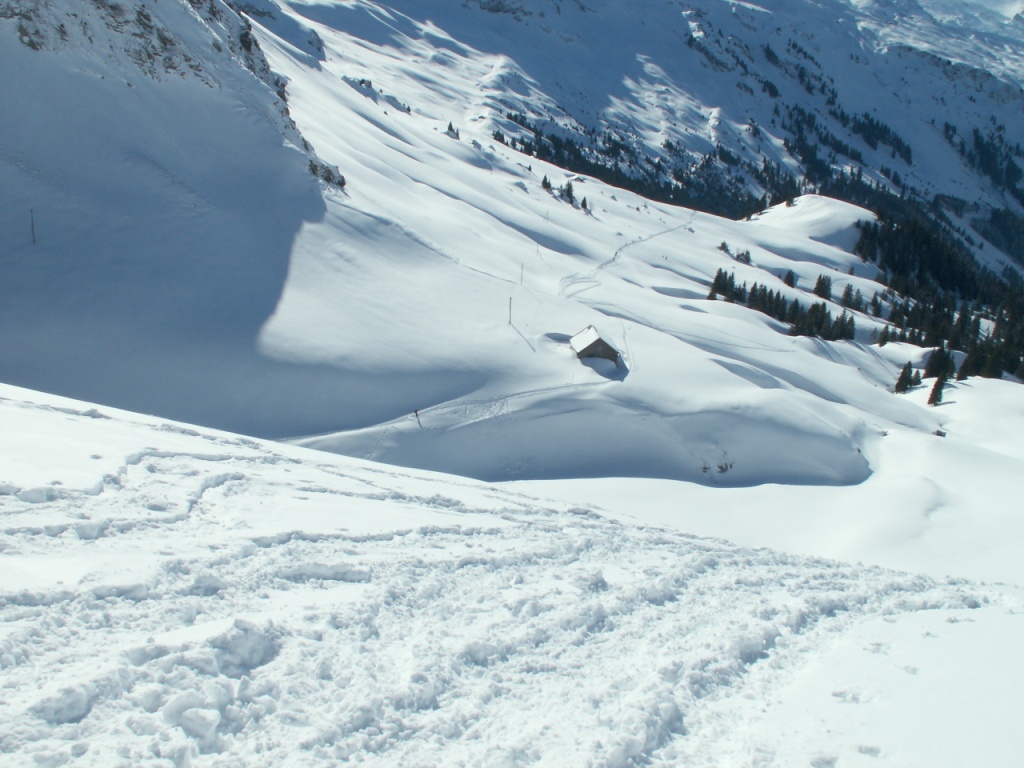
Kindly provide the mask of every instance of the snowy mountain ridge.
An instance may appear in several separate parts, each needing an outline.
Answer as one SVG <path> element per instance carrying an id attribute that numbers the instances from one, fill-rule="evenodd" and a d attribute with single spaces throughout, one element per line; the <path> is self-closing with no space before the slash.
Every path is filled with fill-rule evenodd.
<path id="1" fill-rule="evenodd" d="M 466 4 L 462 13 L 448 11 L 450 32 L 463 46 L 505 53 L 559 110 L 550 110 L 536 93 L 502 92 L 497 100 L 543 125 L 554 123 L 585 146 L 596 138 L 634 151 L 638 156 L 622 160 L 637 172 L 650 172 L 649 163 L 665 164 L 658 174 L 689 173 L 707 154 L 723 150 L 734 156 L 717 173 L 734 176 L 758 195 L 774 192 L 756 175 L 765 159 L 800 179 L 814 161 L 782 143 L 793 139 L 789 116 L 796 108 L 815 115 L 815 140 L 833 170 L 861 168 L 870 180 L 898 190 L 903 186 L 927 202 L 940 193 L 999 207 L 1006 204 L 946 141 L 936 141 L 948 121 L 969 139 L 974 127 L 986 134 L 995 127 L 1011 147 L 1022 141 L 1012 117 L 1021 102 L 1020 25 L 999 13 L 974 4 L 833 2 L 808 8 L 798 3 L 742 4 L 715 2 L 641 4 L 565 3 Z M 415 25 L 422 15 L 413 5 L 390 4 Z M 484 9 L 516 20 L 505 24 L 472 13 Z M 863 114 L 881 123 L 869 129 L 857 122 Z M 373 14 L 372 6 L 354 5 L 349 12 Z M 887 158 L 890 149 L 904 150 L 904 156 Z M 621 75 L 627 88 L 623 94 L 614 77 Z M 878 137 L 889 135 L 889 145 L 877 146 Z M 515 130 L 498 119 L 499 128 Z"/>
<path id="2" fill-rule="evenodd" d="M 158 81 L 169 77 L 196 78 L 211 88 L 244 89 L 250 108 L 261 110 L 265 118 L 277 125 L 287 141 L 309 153 L 313 164 L 322 165 L 310 146 L 302 138 L 288 114 L 284 82 L 272 72 L 247 19 L 222 2 L 136 5 L 131 9 L 116 1 L 84 4 L 73 12 L 48 0 L 24 3 L 7 0 L 0 8 L 0 18 L 17 19 L 18 41 L 34 50 L 46 50 L 75 57 L 80 67 L 104 77 L 111 66 L 131 80 L 133 71 Z M 238 64 L 273 91 L 275 100 L 238 76 Z M 328 181 L 344 182 L 335 169 L 323 168 Z"/>

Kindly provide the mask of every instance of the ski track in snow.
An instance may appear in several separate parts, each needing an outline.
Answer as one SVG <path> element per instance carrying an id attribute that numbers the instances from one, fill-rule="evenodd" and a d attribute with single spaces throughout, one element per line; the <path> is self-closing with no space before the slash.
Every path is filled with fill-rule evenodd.
<path id="1" fill-rule="evenodd" d="M 458 416 L 457 424 L 464 425 L 493 420 L 508 413 L 510 404 L 515 402 L 563 392 L 577 392 L 602 386 L 603 382 L 589 382 L 577 383 L 573 382 L 523 390 L 500 396 L 475 399 L 465 399 L 425 407 L 418 410 L 420 421 L 416 422 L 418 430 L 433 425 L 428 422 L 425 426 L 421 420 L 428 416 L 437 417 Z M 386 437 L 388 431 L 408 424 L 410 416 L 404 415 L 375 426 L 374 429 L 383 428 L 382 433 L 374 448 L 366 458 L 371 460 L 379 447 Z M 302 439 L 303 443 L 316 441 L 316 437 Z"/>
<path id="2" fill-rule="evenodd" d="M 601 284 L 597 277 L 599 273 L 616 263 L 623 252 L 632 247 L 647 243 L 659 237 L 673 233 L 682 229 L 689 229 L 696 216 L 696 212 L 692 212 L 687 222 L 633 240 L 619 247 L 610 258 L 602 262 L 585 274 L 577 273 L 564 277 L 560 282 L 558 296 L 564 298 L 575 298 L 586 291 Z"/>
<path id="3" fill-rule="evenodd" d="M 148 448 L 127 455 L 120 469 L 84 491 L 65 487 L 48 499 L 0 495 L 5 557 L 52 561 L 90 559 L 96 569 L 77 582 L 21 591 L 0 587 L 0 746 L 7 765 L 124 765 L 335 765 L 346 759 L 381 765 L 668 765 L 679 751 L 711 760 L 741 722 L 743 707 L 721 707 L 729 699 L 765 698 L 826 645 L 865 619 L 933 609 L 957 613 L 1004 599 L 986 587 L 785 555 L 604 519 L 594 513 L 467 481 L 432 479 L 348 462 L 298 458 L 253 441 L 212 436 L 168 425 L 149 434 L 196 440 L 197 451 Z M 145 553 L 145 575 L 123 575 L 117 565 L 135 552 Z M 326 525 L 303 514 L 310 502 L 331 511 Z M 376 521 L 367 530 L 346 530 L 357 518 Z"/>

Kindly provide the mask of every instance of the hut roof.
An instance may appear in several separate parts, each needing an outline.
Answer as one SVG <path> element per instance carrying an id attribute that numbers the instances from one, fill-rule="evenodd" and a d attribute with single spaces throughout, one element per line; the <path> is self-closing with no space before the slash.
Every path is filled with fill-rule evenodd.
<path id="1" fill-rule="evenodd" d="M 578 355 L 588 347 L 601 338 L 593 325 L 587 327 L 575 335 L 570 340 L 570 345 L 576 354 Z"/>
<path id="2" fill-rule="evenodd" d="M 619 356 L 617 351 L 601 338 L 594 326 L 588 326 L 570 339 L 570 346 L 579 358 L 597 357 L 617 361 Z"/>

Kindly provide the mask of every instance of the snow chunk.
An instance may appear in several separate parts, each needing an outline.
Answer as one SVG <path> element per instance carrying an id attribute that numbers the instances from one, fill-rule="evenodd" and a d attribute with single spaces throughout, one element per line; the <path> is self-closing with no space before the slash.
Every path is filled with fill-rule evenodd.
<path id="1" fill-rule="evenodd" d="M 262 628 L 251 622 L 241 619 L 236 619 L 233 628 L 227 632 L 211 640 L 209 644 L 217 651 L 217 662 L 220 672 L 230 677 L 239 678 L 250 673 L 254 669 L 264 665 L 275 659 L 279 651 L 279 639 L 280 633 L 271 623 L 266 628 Z"/>
<path id="2" fill-rule="evenodd" d="M 96 697 L 96 691 L 89 685 L 78 685 L 63 689 L 59 694 L 45 699 L 34 707 L 35 713 L 49 723 L 54 725 L 79 722 L 90 713 Z"/>
<path id="3" fill-rule="evenodd" d="M 18 499 L 24 502 L 34 504 L 53 502 L 65 497 L 62 489 L 52 486 L 41 486 L 25 489 L 20 491 L 15 494 Z"/>
<path id="4" fill-rule="evenodd" d="M 196 576 L 194 581 L 189 590 L 189 594 L 204 597 L 210 597 L 219 593 L 228 586 L 226 582 L 215 574 L 211 573 L 203 573 Z"/>
<path id="5" fill-rule="evenodd" d="M 215 735 L 217 727 L 221 720 L 221 713 L 215 710 L 202 708 L 190 708 L 180 713 L 178 724 L 186 733 L 202 742 L 207 742 Z"/>
<path id="6" fill-rule="evenodd" d="M 103 536 L 110 525 L 110 520 L 102 519 L 104 520 L 92 520 L 80 523 L 75 526 L 75 531 L 79 538 L 83 540 L 96 540 Z"/>
<path id="7" fill-rule="evenodd" d="M 320 563 L 305 563 L 285 568 L 279 572 L 280 577 L 286 580 L 296 582 L 302 582 L 314 580 L 329 581 L 338 581 L 354 583 L 370 582 L 371 574 L 368 569 L 358 568 L 342 564 L 331 565 Z"/>
<path id="8" fill-rule="evenodd" d="M 505 651 L 493 643 L 482 641 L 474 641 L 467 644 L 460 655 L 463 660 L 471 664 L 479 666 L 487 666 L 494 661 L 502 661 L 506 659 L 507 655 Z"/>
<path id="9" fill-rule="evenodd" d="M 179 725 L 183 715 L 186 711 L 190 711 L 202 706 L 205 702 L 204 698 L 195 691 L 185 691 L 171 698 L 164 706 L 162 712 L 164 720 L 171 725 Z"/>

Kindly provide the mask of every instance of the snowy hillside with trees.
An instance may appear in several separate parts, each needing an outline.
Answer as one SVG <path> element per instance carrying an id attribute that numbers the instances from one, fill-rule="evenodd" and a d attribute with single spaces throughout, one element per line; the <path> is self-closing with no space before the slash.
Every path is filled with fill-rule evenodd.
<path id="1" fill-rule="evenodd" d="M 735 154 L 750 124 L 734 110 L 761 107 L 763 158 L 798 173 L 797 133 L 768 135 L 776 99 L 742 100 L 744 78 L 702 94 L 722 77 L 687 41 L 662 39 L 669 33 L 741 15 L 730 42 L 766 29 L 746 17 L 819 29 L 792 11 L 710 3 L 668 24 L 676 8 L 537 3 L 453 6 L 421 20 L 401 3 L 219 4 L 56 5 L 7 3 L 3 56 L 12 81 L 3 129 L 3 253 L 1 371 L 11 383 L 271 438 L 323 435 L 309 443 L 359 456 L 492 479 L 636 475 L 741 485 L 775 482 L 850 484 L 868 477 L 868 443 L 896 425 L 935 431 L 935 417 L 888 394 L 908 360 L 922 373 L 934 348 L 947 344 L 964 375 L 1014 373 L 1020 364 L 1022 301 L 951 240 L 962 227 L 938 231 L 818 196 L 796 197 L 739 221 L 658 202 L 553 164 L 558 105 L 577 87 L 599 125 L 628 114 L 631 147 L 697 146 L 713 117 L 722 147 Z M 594 57 L 611 46 L 609 34 L 659 22 L 657 34 L 630 33 L 662 59 L 676 90 L 631 72 L 648 54 L 601 68 Z M 915 165 L 922 195 L 955 194 L 942 172 L 975 179 L 968 198 L 984 203 L 990 183 L 941 153 Z M 577 364 L 566 341 L 590 325 L 623 355 L 614 371 Z M 964 99 L 1013 113 L 1012 58 Z M 530 156 L 506 113 L 549 126 Z M 863 47 L 881 6 L 846 10 L 859 24 L 851 45 Z M 910 92 L 935 101 L 960 92 L 943 79 Z M 979 12 L 978 33 L 1010 35 L 1016 27 Z M 753 177 L 725 179 L 723 189 L 770 195 Z M 857 174 L 882 190 L 882 168 L 866 161 Z M 624 154 L 620 173 L 647 179 Z M 717 117 L 704 101 L 730 92 Z M 812 163 L 793 189 L 814 188 Z M 712 189 L 680 175 L 705 201 Z M 704 156 L 718 171 L 731 164 L 714 152 Z M 569 57 L 556 41 L 594 52 Z M 793 452 L 771 441 L 792 439 L 807 447 Z M 939 30 L 967 22 L 929 17 Z M 1011 264 L 990 246 L 977 254 Z M 634 89 L 618 96 L 615 77 Z"/>
<path id="2" fill-rule="evenodd" d="M 1014 691 L 1024 676 L 1010 642 L 1020 634 L 1024 396 L 1023 20 L 1013 2 L 695 2 L 311 0 L 0 0 L 0 66 L 6 74 L 0 122 L 0 521 L 0 749 L 25 765 L 331 765 L 347 759 L 385 765 L 1015 765 Z M 598 337 L 606 357 L 576 356 Z"/>

